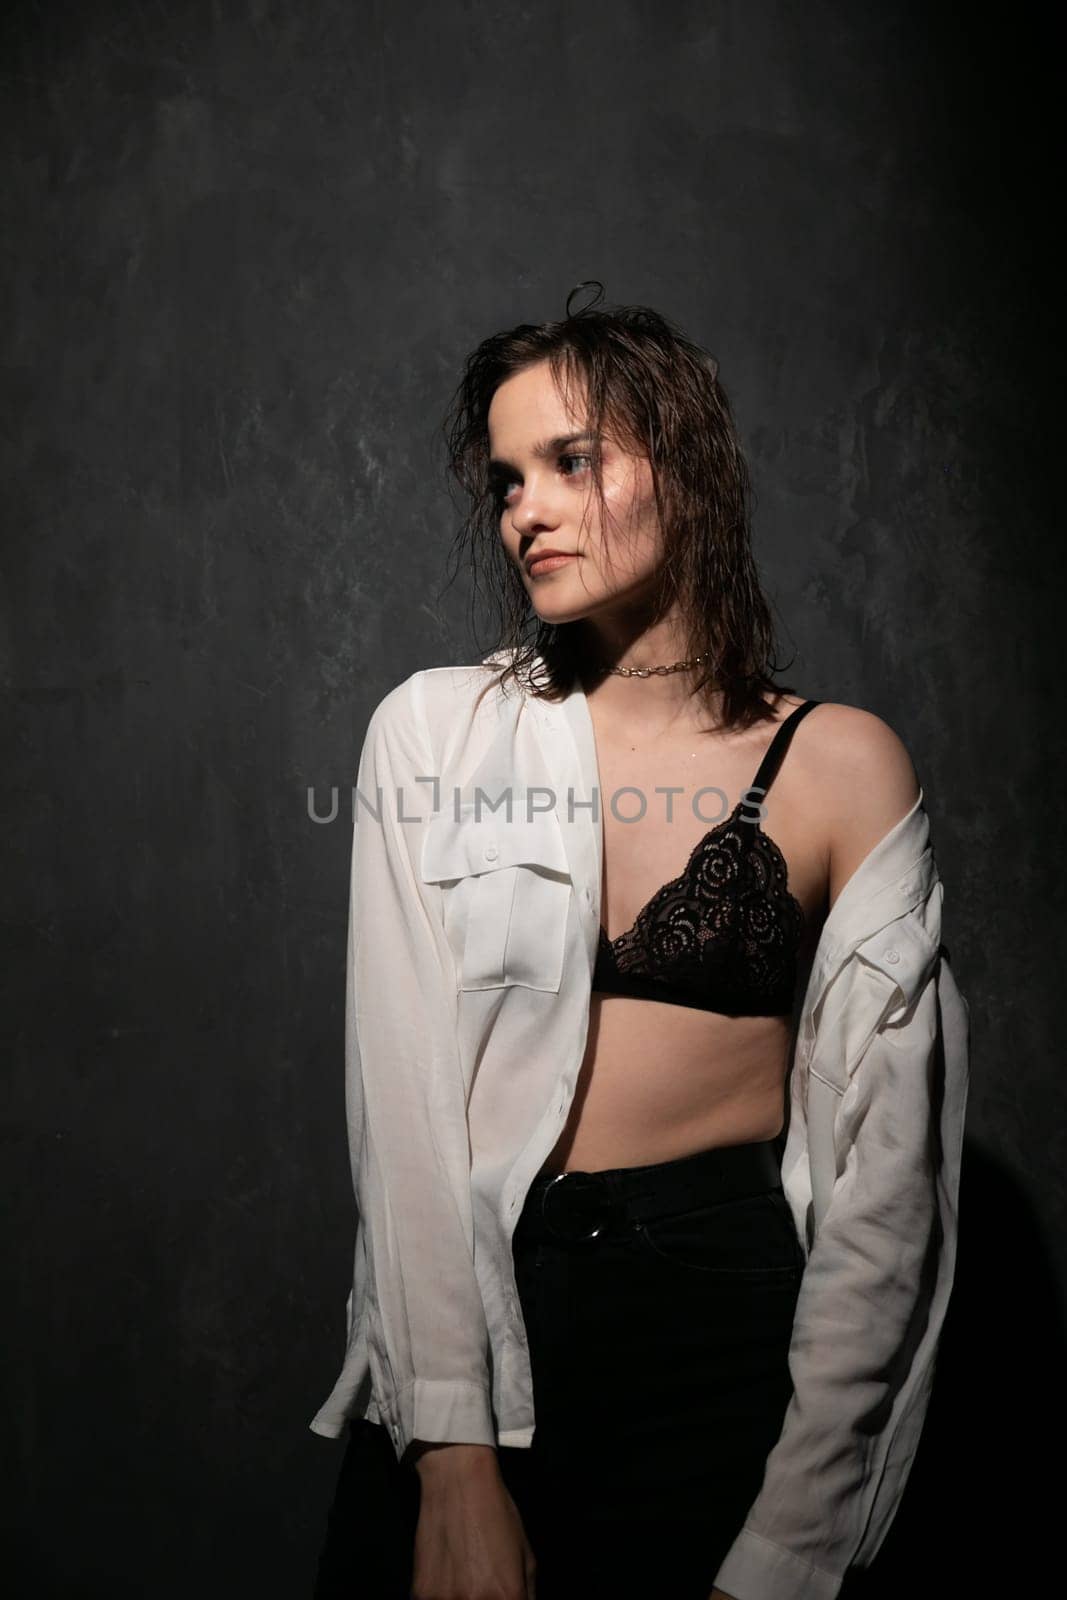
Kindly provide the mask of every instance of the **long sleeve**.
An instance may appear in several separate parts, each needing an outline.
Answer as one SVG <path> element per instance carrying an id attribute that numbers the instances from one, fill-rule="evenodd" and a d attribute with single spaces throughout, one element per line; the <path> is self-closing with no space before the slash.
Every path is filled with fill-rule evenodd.
<path id="1" fill-rule="evenodd" d="M 877 1001 L 874 1030 L 856 1066 L 832 1086 L 822 1079 L 815 1085 L 824 1105 L 835 1105 L 832 1140 L 837 1171 L 800 1286 L 789 1359 L 794 1390 L 779 1439 L 768 1458 L 760 1492 L 715 1578 L 716 1585 L 738 1600 L 834 1600 L 849 1565 L 869 1566 L 896 1513 L 922 1430 L 955 1266 L 958 1187 L 967 1086 L 967 1011 L 946 961 L 936 960 L 902 1016 Z M 851 1027 L 855 1038 L 869 1030 L 856 994 L 882 981 L 864 962 L 853 962 L 853 1002 L 846 1001 L 830 1047 L 840 1051 Z"/>
<path id="2" fill-rule="evenodd" d="M 422 881 L 418 867 L 425 826 L 434 798 L 436 776 L 417 673 L 385 697 L 370 719 L 359 764 L 357 809 L 352 848 L 346 1003 L 346 1099 L 351 1158 L 366 1255 L 366 1305 L 354 1313 L 366 1316 L 367 1348 L 375 1400 L 399 1459 L 412 1439 L 495 1444 L 486 1317 L 475 1270 L 466 1097 L 458 1049 L 455 964 L 442 921 L 439 885 Z"/>

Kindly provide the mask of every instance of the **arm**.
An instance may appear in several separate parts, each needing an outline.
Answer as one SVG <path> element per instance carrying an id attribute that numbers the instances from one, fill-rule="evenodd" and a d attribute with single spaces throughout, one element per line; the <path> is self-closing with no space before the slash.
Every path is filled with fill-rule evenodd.
<path id="1" fill-rule="evenodd" d="M 878 1031 L 839 1104 L 837 1144 L 846 1155 L 801 1283 L 789 1360 L 794 1389 L 780 1438 L 770 1454 L 759 1494 L 715 1581 L 739 1600 L 834 1600 L 849 1565 L 868 1566 L 893 1520 L 921 1434 L 955 1265 L 958 1185 L 966 1085 L 962 1071 L 944 1072 L 938 1015 L 956 990 L 947 966 L 939 962 L 906 1019 Z"/>
<path id="2" fill-rule="evenodd" d="M 440 886 L 422 881 L 418 867 L 426 818 L 433 812 L 434 784 L 415 780 L 437 776 L 416 673 L 386 696 L 370 718 L 359 765 L 357 815 L 353 836 L 346 1002 L 346 1092 L 353 1173 L 368 1259 L 369 1353 L 376 1400 L 399 1459 L 414 1439 L 495 1447 L 485 1312 L 475 1272 L 465 1088 L 458 1048 L 456 979 L 439 905 Z"/>
<path id="3" fill-rule="evenodd" d="M 957 1197 L 966 1091 L 966 1013 L 947 963 L 939 957 L 941 888 L 939 880 L 900 931 L 905 960 L 917 963 L 905 980 L 912 998 L 905 1004 L 891 977 L 856 954 L 842 968 L 825 1003 L 810 1067 L 824 1106 L 831 1106 L 836 1177 L 800 1286 L 789 1358 L 793 1389 L 780 1438 L 768 1457 L 763 1483 L 742 1529 L 716 1575 L 716 1586 L 739 1600 L 834 1600 L 849 1566 L 869 1565 L 894 1517 L 918 1445 L 955 1266 Z M 853 834 L 838 832 L 840 865 L 831 874 L 835 897 L 871 843 L 861 832 L 873 825 L 853 785 Z M 915 794 L 901 776 L 901 815 Z M 794 1109 L 803 1123 L 803 1104 L 794 1085 Z M 883 740 L 890 761 L 900 756 Z"/>

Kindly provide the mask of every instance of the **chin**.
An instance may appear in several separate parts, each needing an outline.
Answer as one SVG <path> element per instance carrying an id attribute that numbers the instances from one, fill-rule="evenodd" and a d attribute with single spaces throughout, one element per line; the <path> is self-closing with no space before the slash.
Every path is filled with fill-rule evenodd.
<path id="1" fill-rule="evenodd" d="M 579 583 L 565 585 L 561 583 L 550 586 L 543 583 L 527 585 L 527 592 L 531 608 L 540 619 L 547 624 L 557 625 L 579 621 L 590 615 L 597 605 L 601 597 L 592 595 Z"/>
<path id="2" fill-rule="evenodd" d="M 533 609 L 542 622 L 557 626 L 582 620 L 590 614 L 593 605 L 586 600 L 583 604 L 570 604 L 560 603 L 556 605 L 534 604 Z"/>

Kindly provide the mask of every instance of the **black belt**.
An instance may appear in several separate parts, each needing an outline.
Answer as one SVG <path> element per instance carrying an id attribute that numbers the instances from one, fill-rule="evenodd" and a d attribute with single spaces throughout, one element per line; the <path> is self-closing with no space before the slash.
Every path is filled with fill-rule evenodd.
<path id="1" fill-rule="evenodd" d="M 610 1230 L 781 1187 L 780 1139 L 711 1148 L 684 1158 L 648 1166 L 610 1169 L 599 1172 L 576 1170 L 537 1176 L 531 1184 L 515 1232 L 516 1240 L 531 1242 L 540 1239 L 573 1242 L 593 1239 Z"/>

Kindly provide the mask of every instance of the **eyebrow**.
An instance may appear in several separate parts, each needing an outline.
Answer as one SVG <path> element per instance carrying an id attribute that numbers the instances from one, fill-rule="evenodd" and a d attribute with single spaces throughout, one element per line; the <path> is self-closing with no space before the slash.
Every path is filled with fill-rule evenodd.
<path id="1" fill-rule="evenodd" d="M 556 454 L 570 445 L 578 443 L 592 443 L 596 438 L 595 434 L 588 432 L 566 435 L 559 435 L 541 442 L 534 446 L 532 453 L 536 459 L 544 459 Z M 514 465 L 506 460 L 494 458 L 489 463 L 489 472 L 493 475 L 516 471 Z"/>

